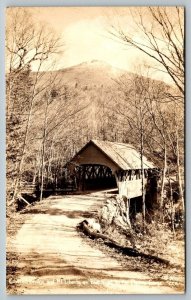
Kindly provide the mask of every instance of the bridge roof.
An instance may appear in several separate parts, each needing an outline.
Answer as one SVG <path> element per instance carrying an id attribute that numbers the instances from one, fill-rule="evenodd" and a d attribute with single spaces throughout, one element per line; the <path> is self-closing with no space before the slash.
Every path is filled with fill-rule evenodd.
<path id="1" fill-rule="evenodd" d="M 136 149 L 135 147 L 129 144 L 105 141 L 97 140 L 90 140 L 74 157 L 71 161 L 76 159 L 75 158 L 82 156 L 83 151 L 85 155 L 85 151 L 88 147 L 93 145 L 95 147 L 100 151 L 117 166 L 118 169 L 124 170 L 137 169 L 141 169 L 141 158 L 140 154 Z M 149 160 L 144 156 L 143 157 L 143 168 L 146 169 L 152 169 L 157 167 Z"/>
<path id="2" fill-rule="evenodd" d="M 131 144 L 113 142 L 96 140 L 92 140 L 92 144 L 93 143 L 98 147 L 109 157 L 122 169 L 124 170 L 133 169 L 141 169 L 141 158 L 140 153 L 136 150 L 134 146 L 130 145 Z M 156 166 L 144 156 L 143 157 L 143 168 L 145 169 L 156 168 Z"/>

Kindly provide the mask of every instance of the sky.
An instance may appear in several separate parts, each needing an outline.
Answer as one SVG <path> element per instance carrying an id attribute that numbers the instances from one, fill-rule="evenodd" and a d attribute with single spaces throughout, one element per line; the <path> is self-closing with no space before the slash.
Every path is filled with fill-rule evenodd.
<path id="1" fill-rule="evenodd" d="M 36 22 L 45 23 L 50 27 L 58 34 L 62 36 L 64 47 L 64 52 L 58 64 L 58 68 L 65 68 L 85 62 L 93 60 L 101 60 L 115 67 L 127 70 L 127 71 L 134 72 L 139 64 L 147 63 L 148 64 L 152 63 L 147 56 L 138 51 L 133 48 L 128 48 L 123 44 L 115 40 L 108 32 L 111 28 L 111 24 L 118 24 L 115 22 L 119 22 L 125 27 L 133 33 L 133 28 L 130 15 L 127 8 L 101 7 L 36 7 L 34 8 L 28 8 L 31 12 Z M 159 72 L 153 70 L 151 76 L 152 77 L 160 80 L 169 81 L 168 77 L 165 73 Z"/>
<path id="2" fill-rule="evenodd" d="M 37 20 L 48 23 L 58 34 L 62 34 L 64 45 L 65 43 L 65 48 L 63 60 L 60 64 L 61 67 L 67 67 L 79 64 L 86 61 L 97 60 L 105 61 L 115 67 L 131 70 L 132 63 L 137 61 L 133 50 L 129 51 L 125 51 L 125 47 L 113 40 L 108 32 L 108 30 L 112 21 L 112 16 L 115 16 L 116 12 L 116 8 L 92 7 L 85 7 L 81 8 L 73 7 L 62 8 L 36 8 L 33 12 Z"/>

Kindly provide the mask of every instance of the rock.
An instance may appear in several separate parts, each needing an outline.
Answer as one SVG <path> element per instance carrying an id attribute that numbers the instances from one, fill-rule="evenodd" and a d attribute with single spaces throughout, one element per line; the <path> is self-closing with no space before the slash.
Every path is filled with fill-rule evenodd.
<path id="1" fill-rule="evenodd" d="M 97 232 L 101 232 L 101 228 L 100 224 L 93 219 L 87 219 L 87 224 L 93 231 Z"/>

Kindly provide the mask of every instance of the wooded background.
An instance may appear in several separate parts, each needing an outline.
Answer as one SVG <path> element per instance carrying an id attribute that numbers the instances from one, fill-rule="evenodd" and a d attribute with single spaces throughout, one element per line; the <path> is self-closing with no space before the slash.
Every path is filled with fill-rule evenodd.
<path id="1" fill-rule="evenodd" d="M 135 29 L 141 36 L 143 40 L 137 40 L 128 28 L 121 27 L 120 23 L 108 24 L 107 33 L 114 39 L 129 47 L 133 47 L 144 53 L 151 61 L 151 65 L 139 64 L 132 73 L 119 69 L 115 69 L 103 61 L 97 61 L 85 62 L 74 67 L 57 70 L 56 66 L 57 60 L 64 56 L 64 40 L 45 24 L 37 24 L 30 12 L 23 8 L 7 9 L 6 44 L 6 64 L 7 146 L 7 201 L 8 207 L 15 207 L 18 199 L 27 187 L 35 184 L 40 190 L 39 199 L 43 199 L 43 189 L 45 185 L 50 187 L 61 186 L 66 178 L 65 164 L 89 139 L 97 139 L 121 142 L 133 144 L 140 152 L 152 160 L 162 171 L 160 187 L 160 202 L 161 210 L 166 204 L 166 192 L 165 185 L 169 184 L 169 190 L 173 187 L 184 208 L 184 55 L 184 12 L 182 8 L 173 7 L 169 9 L 164 7 L 148 8 L 144 10 L 134 9 L 130 10 Z M 172 81 L 172 85 L 151 78 L 152 69 L 157 69 L 168 74 Z"/>

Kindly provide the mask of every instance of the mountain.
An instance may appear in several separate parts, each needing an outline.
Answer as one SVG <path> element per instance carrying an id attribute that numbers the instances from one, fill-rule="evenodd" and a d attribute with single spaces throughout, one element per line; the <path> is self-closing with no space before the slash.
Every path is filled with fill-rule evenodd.
<path id="1" fill-rule="evenodd" d="M 67 78 L 65 79 L 69 81 L 68 82 L 72 81 L 80 84 L 81 85 L 87 85 L 91 86 L 98 85 L 110 86 L 113 85 L 113 81 L 117 79 L 126 73 L 127 75 L 127 72 L 123 70 L 113 67 L 107 63 L 102 61 L 94 60 L 93 60 L 89 62 L 85 62 L 75 66 L 61 70 L 62 74 Z"/>
<path id="2" fill-rule="evenodd" d="M 36 95 L 32 111 L 27 142 L 25 165 L 23 172 L 26 174 L 31 174 L 31 169 L 36 169 L 35 165 L 40 165 L 43 142 L 44 144 L 44 160 L 47 167 L 52 168 L 57 177 L 57 172 L 61 172 L 64 165 L 85 143 L 91 139 L 104 140 L 115 142 L 131 143 L 138 148 L 141 145 L 133 121 L 139 122 L 139 117 L 132 117 L 133 103 L 134 97 L 139 101 L 142 90 L 139 87 L 139 77 L 135 74 L 113 67 L 102 61 L 93 60 L 89 62 L 85 62 L 72 67 L 50 72 L 42 72 L 38 74 L 39 78 L 37 86 L 35 90 Z M 29 111 L 29 102 L 25 101 L 26 105 L 25 112 Z M 23 131 L 25 132 L 27 119 L 23 124 Z M 144 86 L 146 78 L 140 77 Z M 36 74 L 34 72 L 30 75 L 34 80 Z M 23 99 L 15 98 L 18 102 Z M 25 83 L 23 82 L 26 90 L 27 90 Z M 123 90 L 123 85 L 125 88 L 125 93 Z M 157 145 L 153 145 L 156 150 Z M 131 123 L 128 118 L 132 119 Z M 165 87 L 165 83 L 161 88 Z M 156 96 L 154 87 L 154 95 Z"/>
<path id="3" fill-rule="evenodd" d="M 43 90 L 39 94 L 35 103 L 33 117 L 32 121 L 31 138 L 35 135 L 36 140 L 41 140 L 46 104 L 46 100 L 43 91 L 52 89 L 56 96 L 50 104 L 48 110 L 48 117 L 47 122 L 48 126 L 51 130 L 51 139 L 56 137 L 58 141 L 63 141 L 66 145 L 66 139 L 71 139 L 71 143 L 75 144 L 75 141 L 79 141 L 77 148 L 89 139 L 93 138 L 106 139 L 112 140 L 116 134 L 118 124 L 115 120 L 114 111 L 114 107 L 121 92 L 116 82 L 122 76 L 128 76 L 128 78 L 133 75 L 125 71 L 111 66 L 103 61 L 94 60 L 89 62 L 85 62 L 78 65 L 51 72 L 42 72 L 41 77 L 38 83 L 38 91 Z M 55 125 L 60 124 L 59 127 Z M 51 129 L 55 127 L 55 130 Z"/>
<path id="4" fill-rule="evenodd" d="M 46 102 L 43 87 L 48 91 L 55 95 L 52 100 L 48 108 L 48 113 L 47 124 L 48 128 L 47 132 L 49 133 L 48 137 L 50 141 L 55 140 L 58 145 L 60 143 L 62 149 L 66 147 L 65 151 L 71 150 L 68 157 L 72 156 L 84 143 L 91 139 L 97 139 L 122 142 L 131 142 L 128 131 L 129 126 L 125 116 L 128 111 L 127 99 L 132 91 L 132 87 L 137 75 L 118 68 L 113 67 L 106 62 L 95 60 L 88 62 L 84 62 L 78 65 L 51 72 L 43 72 L 37 87 L 42 90 L 35 104 L 35 112 L 33 115 L 33 127 L 31 131 L 31 140 L 34 135 L 37 140 L 41 141 L 42 132 Z M 123 85 L 119 82 L 125 82 L 125 94 L 122 90 Z M 119 106 L 122 113 L 121 116 L 118 112 Z"/>

